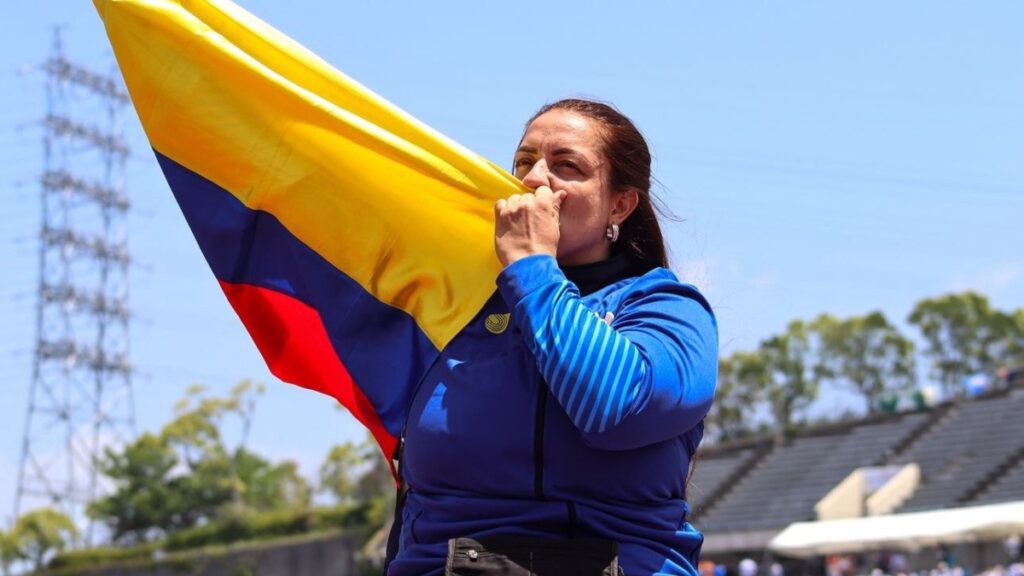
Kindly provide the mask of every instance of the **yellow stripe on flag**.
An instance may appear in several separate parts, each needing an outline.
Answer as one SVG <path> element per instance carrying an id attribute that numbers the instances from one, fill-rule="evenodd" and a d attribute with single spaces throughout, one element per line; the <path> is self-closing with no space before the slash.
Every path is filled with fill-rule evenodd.
<path id="1" fill-rule="evenodd" d="M 155 150 L 229 191 L 248 207 L 272 213 L 295 236 L 383 302 L 407 311 L 439 350 L 473 317 L 493 291 L 500 266 L 493 252 L 493 202 L 524 189 L 510 174 L 429 128 L 335 70 L 307 50 L 226 0 L 95 0 L 144 129 Z"/>

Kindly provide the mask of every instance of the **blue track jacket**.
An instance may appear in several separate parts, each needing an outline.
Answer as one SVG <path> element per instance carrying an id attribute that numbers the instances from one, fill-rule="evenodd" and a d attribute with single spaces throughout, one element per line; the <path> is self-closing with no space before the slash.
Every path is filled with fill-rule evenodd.
<path id="1" fill-rule="evenodd" d="M 689 463 L 702 437 L 702 421 L 712 401 L 717 373 L 717 326 L 708 304 L 694 287 L 679 282 L 671 272 L 663 268 L 613 283 L 583 298 L 550 256 L 529 256 L 510 265 L 498 276 L 498 290 L 475 319 L 444 350 L 424 378 L 414 396 L 407 425 L 402 474 L 408 486 L 397 556 L 389 568 L 389 575 L 443 575 L 448 539 L 502 534 L 557 538 L 586 537 L 618 541 L 621 564 L 627 576 L 694 573 L 703 536 L 687 522 L 685 486 Z M 602 319 L 608 311 L 615 314 L 610 326 Z"/>

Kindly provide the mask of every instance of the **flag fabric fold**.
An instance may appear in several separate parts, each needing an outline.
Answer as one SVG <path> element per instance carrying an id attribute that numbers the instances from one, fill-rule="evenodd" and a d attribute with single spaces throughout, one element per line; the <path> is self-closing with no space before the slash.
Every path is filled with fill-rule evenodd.
<path id="1" fill-rule="evenodd" d="M 280 379 L 333 396 L 371 431 L 386 454 L 392 456 L 414 386 L 445 345 L 471 320 L 492 293 L 500 266 L 493 252 L 493 202 L 524 189 L 510 174 L 434 131 L 339 72 L 290 39 L 227 0 L 94 0 L 141 122 L 172 191 L 214 275 L 272 371 Z"/>

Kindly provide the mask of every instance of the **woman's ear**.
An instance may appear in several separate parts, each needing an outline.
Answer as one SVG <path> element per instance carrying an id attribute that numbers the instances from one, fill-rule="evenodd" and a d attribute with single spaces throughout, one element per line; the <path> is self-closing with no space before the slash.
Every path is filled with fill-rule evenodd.
<path id="1" fill-rule="evenodd" d="M 612 223 L 622 224 L 627 219 L 637 206 L 639 201 L 639 193 L 635 187 L 629 187 L 624 190 L 614 194 L 612 207 L 610 217 Z"/>

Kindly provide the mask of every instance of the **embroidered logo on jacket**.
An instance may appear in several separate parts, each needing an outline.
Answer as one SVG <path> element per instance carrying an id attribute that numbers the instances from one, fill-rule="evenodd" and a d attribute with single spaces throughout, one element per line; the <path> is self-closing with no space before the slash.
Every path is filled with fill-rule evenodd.
<path id="1" fill-rule="evenodd" d="M 485 320 L 485 326 L 487 330 L 493 334 L 501 334 L 507 329 L 510 317 L 510 313 L 503 314 L 489 314 Z"/>

